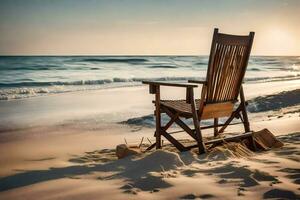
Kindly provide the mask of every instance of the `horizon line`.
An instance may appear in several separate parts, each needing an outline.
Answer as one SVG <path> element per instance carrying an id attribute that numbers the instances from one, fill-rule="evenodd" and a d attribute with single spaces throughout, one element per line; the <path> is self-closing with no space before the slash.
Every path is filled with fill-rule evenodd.
<path id="1" fill-rule="evenodd" d="M 25 55 L 19 54 L 13 54 L 7 55 L 3 54 L 2 56 L 0 53 L 0 57 L 35 57 L 49 57 L 54 56 L 52 57 L 58 56 L 62 56 L 60 57 L 67 56 L 73 57 L 88 56 L 98 56 L 117 57 L 138 57 L 136 56 L 145 57 L 147 56 L 152 57 L 156 57 L 175 56 L 187 57 L 192 56 L 209 56 L 209 54 L 204 54 L 200 55 L 196 54 L 136 54 L 138 55 L 130 54 L 129 55 L 123 54 L 47 54 L 23 54 Z M 263 55 L 255 54 L 250 56 L 251 57 L 255 56 L 266 57 L 296 57 L 300 56 L 300 55 Z"/>

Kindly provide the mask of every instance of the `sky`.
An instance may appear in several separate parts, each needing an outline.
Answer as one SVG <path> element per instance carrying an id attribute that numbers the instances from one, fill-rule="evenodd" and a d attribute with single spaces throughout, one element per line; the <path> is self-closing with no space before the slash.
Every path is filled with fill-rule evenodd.
<path id="1" fill-rule="evenodd" d="M 251 31 L 256 32 L 252 55 L 300 55 L 300 0 L 189 0 L 61 0 L 0 0 L 0 55 L 208 55 L 212 38 L 213 28 L 217 27 L 223 33 L 246 35 Z"/>

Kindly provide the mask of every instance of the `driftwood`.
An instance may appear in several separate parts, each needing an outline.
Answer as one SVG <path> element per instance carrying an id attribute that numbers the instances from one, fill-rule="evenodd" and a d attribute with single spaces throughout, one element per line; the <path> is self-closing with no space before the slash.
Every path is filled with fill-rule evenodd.
<path id="1" fill-rule="evenodd" d="M 264 150 L 268 150 L 272 148 L 279 148 L 283 146 L 283 143 L 276 138 L 268 129 L 263 129 L 263 130 L 256 132 L 254 132 L 253 136 L 256 144 L 258 148 Z"/>

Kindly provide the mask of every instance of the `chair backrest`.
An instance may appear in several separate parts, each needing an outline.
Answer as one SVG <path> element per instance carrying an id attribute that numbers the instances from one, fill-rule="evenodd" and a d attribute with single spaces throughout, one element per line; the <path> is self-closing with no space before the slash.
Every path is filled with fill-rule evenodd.
<path id="1" fill-rule="evenodd" d="M 247 36 L 230 35 L 221 33 L 218 32 L 218 29 L 214 29 L 214 32 L 211 49 L 208 66 L 207 77 L 207 84 L 206 103 L 219 103 L 223 102 L 236 101 L 239 93 L 242 82 L 244 77 L 250 54 L 254 36 L 254 32 L 250 32 Z"/>

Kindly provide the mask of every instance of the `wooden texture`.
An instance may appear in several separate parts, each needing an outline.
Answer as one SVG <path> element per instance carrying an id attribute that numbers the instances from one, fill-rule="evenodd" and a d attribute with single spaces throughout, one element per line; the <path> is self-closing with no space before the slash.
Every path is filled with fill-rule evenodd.
<path id="1" fill-rule="evenodd" d="M 196 135 L 195 135 L 193 130 L 188 127 L 190 126 L 186 125 L 179 117 L 175 119 L 175 123 L 191 136 L 193 139 L 197 140 L 197 139 Z M 166 112 L 165 113 L 170 117 L 173 118 L 174 114 L 172 111 L 165 107 L 163 107 L 162 110 Z M 166 128 L 165 131 L 167 130 Z"/>
<path id="2" fill-rule="evenodd" d="M 212 119 L 210 118 L 229 116 L 232 114 L 234 104 L 231 102 L 223 102 L 225 103 L 220 103 L 208 104 L 204 105 L 203 112 L 201 116 L 201 119 Z M 192 117 L 193 113 L 191 105 L 184 100 L 161 100 L 161 105 L 165 106 L 171 109 L 175 110 L 181 114 L 181 116 Z M 195 102 L 196 109 L 199 110 L 201 101 L 200 99 L 196 99 Z"/>
<path id="3" fill-rule="evenodd" d="M 240 90 L 240 96 L 241 104 L 241 108 L 243 119 L 245 132 L 246 132 L 250 131 L 250 127 L 248 118 L 246 108 L 245 98 L 244 96 L 243 87 L 241 87 Z"/>
<path id="4" fill-rule="evenodd" d="M 231 102 L 223 102 L 225 103 L 220 103 L 206 104 L 203 109 L 203 112 L 201 116 L 201 119 L 209 119 L 214 118 L 225 117 L 230 116 L 233 111 L 233 106 L 235 105 Z"/>
<path id="5" fill-rule="evenodd" d="M 221 144 L 225 142 L 235 142 L 248 138 L 253 138 L 253 132 L 247 132 L 241 135 L 236 135 L 228 137 L 220 138 L 215 139 L 207 141 L 204 142 L 205 145 L 216 145 Z M 186 147 L 186 149 L 196 148 L 197 146 L 198 145 L 194 145 Z"/>
<path id="6" fill-rule="evenodd" d="M 250 127 L 246 110 L 246 103 L 242 86 L 242 82 L 245 74 L 252 46 L 254 36 L 254 32 L 250 32 L 247 36 L 232 35 L 220 33 L 215 29 L 214 31 L 209 59 L 208 65 L 207 76 L 205 81 L 190 80 L 187 82 L 196 84 L 191 84 L 172 83 L 152 81 L 143 81 L 144 84 L 148 84 L 150 93 L 155 95 L 156 134 L 156 148 L 161 148 L 161 134 L 175 146 L 180 152 L 189 149 L 189 147 L 185 147 L 166 131 L 175 123 L 193 138 L 198 144 L 194 147 L 198 147 L 200 153 L 204 153 L 206 149 L 205 145 L 213 143 L 220 143 L 220 138 L 211 142 L 203 142 L 201 131 L 200 121 L 206 119 L 213 119 L 214 122 L 212 126 L 203 127 L 203 129 L 210 128 L 214 128 L 214 137 L 224 131 L 228 125 L 237 124 L 231 123 L 234 118 L 238 118 L 242 120 L 246 132 L 250 132 Z M 160 95 L 160 86 L 186 87 L 186 100 L 161 100 Z M 200 99 L 194 99 L 194 89 L 197 85 L 202 83 L 201 95 Z M 161 112 L 165 113 L 170 117 L 170 121 L 164 126 L 161 125 Z M 192 118 L 194 126 L 193 130 L 181 120 L 180 117 L 188 118 Z M 227 121 L 223 124 L 218 123 L 220 117 L 228 117 Z M 235 110 L 235 104 L 238 100 L 238 95 L 240 95 L 240 103 Z M 248 137 L 249 133 L 241 136 L 237 136 L 233 139 Z M 220 130 L 217 128 L 222 126 Z"/>
<path id="7" fill-rule="evenodd" d="M 166 82 L 150 81 L 142 81 L 143 84 L 147 84 L 151 86 L 149 87 L 154 86 L 160 85 L 162 86 L 166 86 L 181 87 L 189 88 L 198 87 L 198 85 L 185 83 L 176 83 Z"/>
<path id="8" fill-rule="evenodd" d="M 218 130 L 218 118 L 214 118 L 214 135 L 215 137 L 219 135 Z"/>
<path id="9" fill-rule="evenodd" d="M 196 141 L 197 141 L 198 146 L 199 154 L 205 153 L 206 151 L 205 146 L 203 142 L 202 135 L 200 128 L 200 123 L 198 117 L 197 109 L 196 107 L 196 103 L 194 99 L 193 88 L 190 89 L 191 96 L 190 94 L 190 100 L 191 104 L 192 116 L 193 121 L 196 135 L 197 139 Z"/>
<path id="10" fill-rule="evenodd" d="M 203 81 L 193 80 L 188 80 L 188 83 L 192 83 L 201 84 L 207 84 L 207 81 Z"/>
<path id="11" fill-rule="evenodd" d="M 207 91 L 206 102 L 209 103 L 216 103 L 221 102 L 232 101 L 236 99 L 238 95 L 247 65 L 252 44 L 253 36 L 253 32 L 248 36 L 236 36 L 223 34 L 219 34 L 217 30 L 215 30 L 213 42 L 212 46 L 212 50 L 209 61 L 207 81 L 208 93 Z"/>
<path id="12" fill-rule="evenodd" d="M 160 89 L 159 85 L 156 85 L 155 90 L 156 91 L 155 96 L 155 109 L 156 125 L 156 130 L 155 134 L 156 138 L 156 148 L 159 149 L 161 148 L 161 121 L 160 104 Z"/>

